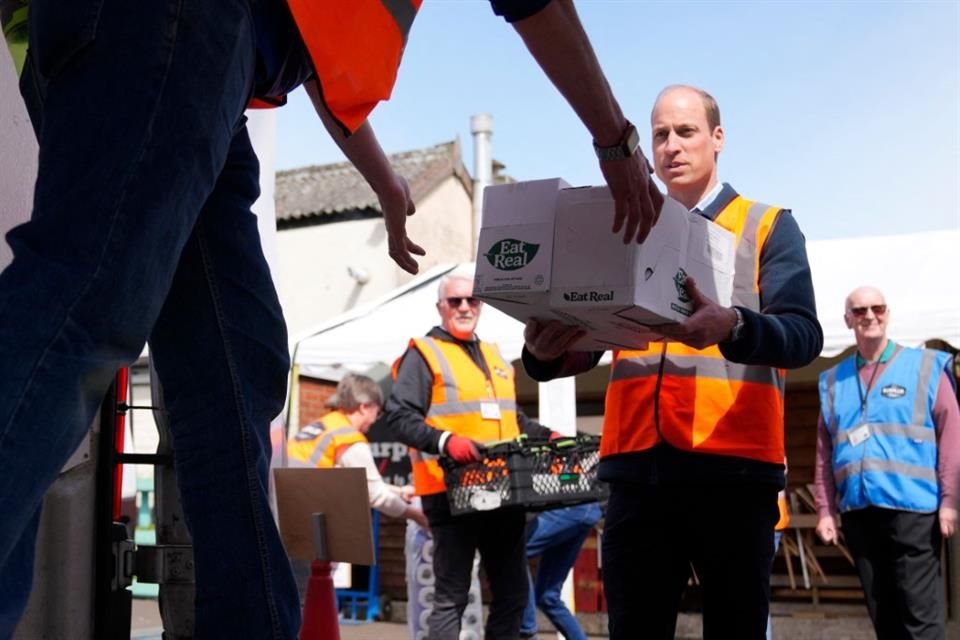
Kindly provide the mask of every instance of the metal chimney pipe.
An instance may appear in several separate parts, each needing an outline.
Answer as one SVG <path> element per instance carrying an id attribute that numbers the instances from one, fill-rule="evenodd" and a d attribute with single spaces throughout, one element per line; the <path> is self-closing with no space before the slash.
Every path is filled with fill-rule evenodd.
<path id="1" fill-rule="evenodd" d="M 483 193 L 485 188 L 492 183 L 492 149 L 493 117 L 488 114 L 476 114 L 471 117 L 471 132 L 474 138 L 474 170 L 473 193 L 473 247 L 477 247 L 482 220 Z"/>

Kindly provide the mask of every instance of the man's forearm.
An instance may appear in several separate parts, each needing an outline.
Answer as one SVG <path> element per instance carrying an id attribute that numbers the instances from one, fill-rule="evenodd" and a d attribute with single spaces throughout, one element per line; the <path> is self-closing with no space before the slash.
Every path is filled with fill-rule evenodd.
<path id="1" fill-rule="evenodd" d="M 340 124 L 332 117 L 324 102 L 316 79 L 310 79 L 304 86 L 320 119 L 331 137 L 348 159 L 377 193 L 389 187 L 394 181 L 394 172 L 385 153 L 382 149 L 371 126 L 366 121 L 353 135 L 347 136 Z"/>
<path id="2" fill-rule="evenodd" d="M 624 132 L 626 120 L 620 107 L 613 94 L 582 25 L 571 0 L 555 0 L 541 11 L 513 24 L 529 50 L 547 76 L 572 107 L 598 144 L 605 146 L 616 144 Z"/>

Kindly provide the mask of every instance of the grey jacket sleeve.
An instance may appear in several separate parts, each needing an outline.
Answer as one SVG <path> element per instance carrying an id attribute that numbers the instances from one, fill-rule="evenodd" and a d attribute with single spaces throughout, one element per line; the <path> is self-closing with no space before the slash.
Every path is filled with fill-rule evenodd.
<path id="1" fill-rule="evenodd" d="M 759 275 L 760 313 L 740 307 L 744 320 L 744 328 L 738 341 L 718 344 L 725 359 L 738 363 L 786 368 L 800 368 L 812 362 L 822 350 L 823 332 L 817 317 L 812 277 L 805 247 L 805 239 L 789 210 L 782 210 L 776 220 L 760 256 Z"/>
<path id="2" fill-rule="evenodd" d="M 430 406 L 430 402 L 433 377 L 425 360 L 416 348 L 410 348 L 402 358 L 397 377 L 385 407 L 388 427 L 398 441 L 427 453 L 438 454 L 440 439 L 443 432 L 426 424 L 425 418 Z"/>

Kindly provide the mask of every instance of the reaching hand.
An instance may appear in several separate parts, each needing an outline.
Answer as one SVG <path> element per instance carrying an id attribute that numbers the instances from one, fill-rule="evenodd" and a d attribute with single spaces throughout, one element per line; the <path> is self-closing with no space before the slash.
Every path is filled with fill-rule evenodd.
<path id="1" fill-rule="evenodd" d="M 407 217 L 415 214 L 416 208 L 411 198 L 408 184 L 405 179 L 395 173 L 393 183 L 387 188 L 376 193 L 383 213 L 388 239 L 389 254 L 396 264 L 409 273 L 414 274 L 418 273 L 418 264 L 411 254 L 422 256 L 426 254 L 425 250 L 411 240 L 407 235 L 405 227 Z"/>
<path id="2" fill-rule="evenodd" d="M 662 325 L 650 327 L 652 330 L 674 341 L 699 349 L 714 345 L 729 338 L 737 319 L 733 309 L 721 306 L 712 301 L 699 291 L 693 278 L 688 276 L 685 285 L 686 289 L 693 301 L 694 313 L 682 323 L 674 325 Z"/>
<path id="3" fill-rule="evenodd" d="M 430 531 L 429 523 L 425 515 L 421 509 L 409 505 L 405 510 L 403 514 L 404 518 L 411 520 L 424 529 Z"/>
<path id="4" fill-rule="evenodd" d="M 464 437 L 455 435 L 451 435 L 446 442 L 445 450 L 446 454 L 452 458 L 459 464 L 467 464 L 480 461 L 482 457 L 476 445 L 471 439 Z"/>
<path id="5" fill-rule="evenodd" d="M 832 516 L 821 517 L 816 526 L 816 532 L 817 534 L 825 544 L 835 545 L 838 541 L 838 536 L 835 521 Z"/>
<path id="6" fill-rule="evenodd" d="M 572 347 L 575 342 L 585 335 L 585 330 L 576 326 L 566 325 L 557 320 L 545 320 L 532 319 L 527 322 L 524 332 L 525 345 L 530 354 L 542 362 L 548 362 L 561 357 Z"/>
<path id="7" fill-rule="evenodd" d="M 939 514 L 938 514 L 941 533 L 943 538 L 947 539 L 952 537 L 956 530 L 958 515 L 957 509 L 943 506 L 939 510 Z"/>
<path id="8" fill-rule="evenodd" d="M 651 178 L 652 169 L 643 154 L 639 150 L 627 159 L 600 161 L 600 168 L 615 201 L 615 215 L 612 233 L 619 233 L 622 227 L 624 232 L 623 243 L 627 244 L 635 238 L 637 243 L 642 243 L 646 238 L 658 219 L 664 201 L 664 197 Z"/>

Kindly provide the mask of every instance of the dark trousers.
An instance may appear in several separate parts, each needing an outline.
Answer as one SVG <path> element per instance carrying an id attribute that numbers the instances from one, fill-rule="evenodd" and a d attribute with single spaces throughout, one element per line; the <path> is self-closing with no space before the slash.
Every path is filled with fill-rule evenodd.
<path id="1" fill-rule="evenodd" d="M 762 640 L 765 636 L 769 603 L 769 580 L 774 550 L 773 544 L 774 526 L 778 518 L 776 485 L 660 487 L 613 481 L 602 539 L 602 569 L 611 640 L 674 639 L 679 602 L 693 566 L 703 590 L 703 639 Z"/>
<path id="2" fill-rule="evenodd" d="M 518 510 L 494 510 L 489 512 L 469 514 L 431 523 L 434 546 L 433 566 L 435 575 L 434 607 L 429 619 L 430 640 L 455 640 L 459 637 L 460 621 L 467 603 L 475 552 L 479 551 L 492 596 L 485 628 L 485 639 L 490 640 L 514 640 L 519 637 L 519 629 L 528 594 L 527 571 L 525 551 L 525 514 Z"/>
<path id="3" fill-rule="evenodd" d="M 945 636 L 945 599 L 940 568 L 941 536 L 937 515 L 871 507 L 842 513 L 842 530 L 857 567 L 865 594 L 868 609 L 879 640 L 942 640 Z"/>

